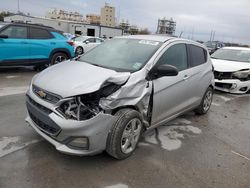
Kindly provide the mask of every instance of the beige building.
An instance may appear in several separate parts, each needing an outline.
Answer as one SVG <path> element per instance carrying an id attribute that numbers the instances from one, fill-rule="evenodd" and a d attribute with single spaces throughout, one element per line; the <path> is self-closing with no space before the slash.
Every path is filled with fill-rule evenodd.
<path id="1" fill-rule="evenodd" d="M 100 25 L 100 21 L 101 19 L 100 15 L 94 14 L 88 14 L 87 13 L 86 18 L 87 23 L 91 24 Z"/>
<path id="2" fill-rule="evenodd" d="M 45 17 L 51 19 L 58 19 L 63 20 L 76 21 L 83 22 L 85 21 L 83 15 L 79 14 L 81 13 L 75 12 L 70 12 L 63 10 L 54 9 L 48 12 L 47 13 Z"/>
<path id="3" fill-rule="evenodd" d="M 101 9 L 101 25 L 106 26 L 114 27 L 116 26 L 115 21 L 115 7 L 114 7 L 107 3 L 104 4 L 106 5 L 102 8 Z"/>

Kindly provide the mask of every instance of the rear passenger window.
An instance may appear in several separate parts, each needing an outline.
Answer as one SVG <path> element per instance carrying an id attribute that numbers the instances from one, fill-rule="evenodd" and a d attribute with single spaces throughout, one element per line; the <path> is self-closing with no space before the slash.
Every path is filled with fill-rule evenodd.
<path id="1" fill-rule="evenodd" d="M 168 64 L 174 66 L 180 71 L 187 69 L 188 65 L 187 60 L 187 54 L 186 45 L 184 44 L 176 44 L 167 49 L 165 53 L 161 56 L 157 63 L 158 64 Z"/>
<path id="2" fill-rule="evenodd" d="M 53 38 L 52 36 L 47 30 L 43 29 L 34 28 L 30 28 L 30 39 L 49 39 Z"/>
<path id="3" fill-rule="evenodd" d="M 198 66 L 205 63 L 207 61 L 207 57 L 206 59 L 207 55 L 206 50 L 200 47 L 193 45 L 189 45 L 191 55 L 191 59 L 190 66 L 193 67 Z"/>

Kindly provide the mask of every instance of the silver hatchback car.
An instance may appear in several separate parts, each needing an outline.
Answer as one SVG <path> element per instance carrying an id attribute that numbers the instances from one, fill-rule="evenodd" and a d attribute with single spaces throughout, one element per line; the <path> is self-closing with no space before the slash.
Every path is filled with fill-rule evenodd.
<path id="1" fill-rule="evenodd" d="M 132 36 L 120 37 L 107 41 L 75 60 L 67 61 L 51 67 L 34 76 L 27 94 L 26 102 L 28 113 L 26 120 L 40 135 L 55 146 L 57 150 L 64 153 L 83 156 L 96 154 L 106 150 L 108 154 L 118 159 L 124 159 L 131 155 L 135 149 L 143 132 L 167 122 L 188 111 L 193 110 L 199 114 L 205 114 L 209 109 L 212 102 L 214 83 L 213 71 L 209 53 L 203 45 L 192 41 L 164 36 L 150 35 L 146 36 Z"/>

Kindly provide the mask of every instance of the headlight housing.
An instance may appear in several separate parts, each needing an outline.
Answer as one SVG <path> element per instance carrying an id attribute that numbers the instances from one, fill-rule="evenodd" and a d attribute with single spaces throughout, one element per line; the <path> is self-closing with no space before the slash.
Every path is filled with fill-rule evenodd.
<path id="1" fill-rule="evenodd" d="M 121 86 L 111 83 L 112 84 L 107 84 L 105 85 L 99 90 L 95 92 L 74 97 L 62 103 L 57 109 L 66 119 L 71 119 L 81 121 L 93 118 L 95 116 L 101 111 L 102 111 L 101 107 L 99 106 L 99 102 L 101 98 L 106 97 L 117 91 Z"/>
<path id="2" fill-rule="evenodd" d="M 245 79 L 249 77 L 250 77 L 250 69 L 246 69 L 248 70 L 244 70 L 238 71 L 233 73 L 233 77 L 235 77 L 241 79 Z"/>

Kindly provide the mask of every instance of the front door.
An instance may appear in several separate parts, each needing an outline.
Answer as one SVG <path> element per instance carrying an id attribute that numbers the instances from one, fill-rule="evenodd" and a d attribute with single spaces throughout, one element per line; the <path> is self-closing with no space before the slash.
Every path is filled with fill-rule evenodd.
<path id="1" fill-rule="evenodd" d="M 11 25 L 3 29 L 0 33 L 0 35 L 6 35 L 9 37 L 5 39 L 1 38 L 0 41 L 0 49 L 1 47 L 0 54 L 0 62 L 9 62 L 17 65 L 20 63 L 22 64 L 29 61 L 29 52 L 28 35 L 28 31 L 27 27 L 23 26 L 17 26 Z"/>
<path id="2" fill-rule="evenodd" d="M 158 124 L 175 115 L 183 111 L 188 108 L 191 104 L 191 96 L 195 87 L 189 80 L 190 76 L 190 70 L 188 64 L 187 45 L 180 43 L 176 43 L 167 48 L 158 61 L 155 66 L 162 64 L 167 64 L 175 66 L 179 72 L 177 76 L 162 77 L 154 80 L 153 81 L 154 90 L 153 103 L 152 125 Z"/>

